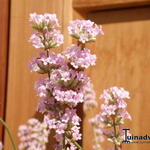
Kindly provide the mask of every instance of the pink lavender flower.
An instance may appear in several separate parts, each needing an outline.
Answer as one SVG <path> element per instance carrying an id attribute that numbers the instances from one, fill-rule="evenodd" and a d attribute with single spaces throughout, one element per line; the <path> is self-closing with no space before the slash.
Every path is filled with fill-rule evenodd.
<path id="1" fill-rule="evenodd" d="M 64 145 L 67 150 L 76 150 L 78 146 L 73 142 L 75 142 L 81 139 L 80 127 L 79 127 L 81 118 L 76 114 L 76 107 L 78 103 L 81 103 L 85 100 L 89 101 L 87 103 L 88 107 L 96 105 L 96 101 L 93 100 L 95 97 L 93 89 L 85 90 L 85 88 L 89 82 L 89 78 L 83 70 L 91 65 L 95 65 L 96 55 L 92 55 L 89 49 L 85 48 L 81 48 L 74 45 L 61 54 L 57 54 L 51 51 L 51 49 L 60 46 L 63 42 L 63 37 L 59 30 L 54 29 L 59 26 L 58 21 L 55 14 L 38 14 L 34 13 L 30 15 L 30 19 L 36 32 L 31 36 L 30 40 L 34 47 L 37 48 L 44 49 L 44 51 L 39 53 L 38 57 L 31 60 L 30 65 L 29 64 L 31 71 L 49 75 L 47 76 L 49 77 L 41 78 L 36 82 L 35 87 L 37 94 L 40 98 L 37 109 L 40 113 L 45 114 L 44 119 L 44 123 L 46 123 L 49 132 L 54 129 L 55 133 L 55 136 L 57 143 L 55 146 L 55 150 L 60 150 L 64 149 Z M 83 43 L 95 40 L 97 35 L 103 33 L 101 28 L 89 20 L 85 21 L 78 20 L 72 22 L 68 28 L 71 35 L 75 37 L 79 40 L 79 47 L 81 43 Z M 26 145 L 34 149 L 37 141 L 33 142 L 29 142 L 32 144 L 20 145 L 24 148 Z M 30 127 L 28 130 L 27 126 L 23 133 L 32 128 Z M 120 103 L 119 107 L 123 107 L 123 103 Z M 88 96 L 84 96 L 86 90 Z M 32 130 L 28 133 L 32 136 Z M 25 136 L 22 137 L 25 138 Z"/>
<path id="2" fill-rule="evenodd" d="M 30 14 L 30 19 L 28 20 L 38 25 L 42 24 L 44 19 L 43 15 L 39 14 L 41 15 L 35 14 L 37 13 L 34 13 Z"/>
<path id="3" fill-rule="evenodd" d="M 122 88 L 116 87 L 112 87 L 112 88 L 105 90 L 104 91 L 100 98 L 104 99 L 104 104 L 101 105 L 101 108 L 102 112 L 98 115 L 99 121 L 100 122 L 103 124 L 102 134 L 106 136 L 108 141 L 113 142 L 116 148 L 117 146 L 117 149 L 120 149 L 120 146 L 122 143 L 124 136 L 123 132 L 120 130 L 120 126 L 123 124 L 125 120 L 131 120 L 131 116 L 130 115 L 126 110 L 127 104 L 125 101 L 125 99 L 129 99 L 129 92 L 126 91 Z"/>
<path id="4" fill-rule="evenodd" d="M 39 97 L 44 98 L 49 97 L 49 98 L 51 101 L 53 96 L 54 97 L 56 101 L 63 103 L 65 103 L 73 105 L 78 105 L 76 104 L 80 103 L 84 101 L 84 96 L 82 91 L 75 91 L 70 89 L 66 90 L 66 89 L 62 87 L 62 88 L 57 85 L 54 85 L 53 82 L 54 81 L 50 82 L 48 78 L 40 78 L 36 83 L 35 88 L 37 92 L 37 94 Z"/>
<path id="5" fill-rule="evenodd" d="M 63 35 L 59 32 L 61 31 L 57 30 L 53 29 L 54 30 L 43 32 L 45 33 L 36 32 L 38 33 L 32 34 L 32 35 L 29 40 L 35 48 L 39 48 L 43 49 L 41 48 L 48 49 L 58 47 L 62 44 L 63 44 L 64 40 Z"/>
<path id="6" fill-rule="evenodd" d="M 44 43 L 42 41 L 42 37 L 43 39 L 42 35 L 41 38 L 36 32 L 34 35 L 33 33 L 29 40 L 29 43 L 30 41 L 35 48 L 44 48 Z"/>
<path id="7" fill-rule="evenodd" d="M 89 121 L 92 126 L 93 131 L 94 135 L 94 141 L 92 142 L 94 142 L 93 146 L 93 150 L 101 150 L 102 149 L 101 144 L 104 140 L 103 131 L 104 124 L 101 122 L 99 114 L 97 115 L 89 120 Z"/>
<path id="8" fill-rule="evenodd" d="M 72 90 L 63 91 L 61 90 L 55 90 L 53 94 L 54 94 L 54 96 L 57 101 L 65 103 L 69 103 L 76 106 L 77 104 L 83 102 L 84 101 L 83 97 L 83 93 L 76 92 Z"/>
<path id="9" fill-rule="evenodd" d="M 120 115 L 122 119 L 122 120 L 119 121 L 123 121 L 124 124 L 124 120 L 132 120 L 131 116 L 125 109 L 121 109 L 123 110 L 120 110 Z"/>
<path id="10" fill-rule="evenodd" d="M 44 97 L 40 98 L 37 106 L 37 111 L 43 114 L 45 113 L 49 113 L 50 111 L 51 109 L 51 111 L 55 108 L 53 107 L 57 107 L 57 103 L 55 101 L 54 97 L 48 96 L 50 97 Z"/>
<path id="11" fill-rule="evenodd" d="M 40 97 L 47 97 L 49 91 L 47 89 L 51 90 L 49 89 L 53 87 L 49 86 L 50 85 L 46 83 L 48 83 L 48 78 L 41 78 L 36 82 L 35 86 L 36 92 L 37 90 L 37 95 Z"/>
<path id="12" fill-rule="evenodd" d="M 60 32 L 59 30 L 55 30 L 54 28 L 54 30 L 46 32 L 45 35 L 45 47 L 50 48 L 52 48 L 60 46 L 62 43 L 63 45 L 64 40 L 63 36 Z"/>
<path id="13" fill-rule="evenodd" d="M 73 72 L 73 70 L 66 68 L 67 69 L 61 68 L 53 70 L 52 70 L 50 79 L 54 81 L 56 82 L 54 83 L 58 83 L 60 81 L 65 82 L 69 81 L 74 78 L 75 78 L 75 75 L 71 72 Z"/>
<path id="14" fill-rule="evenodd" d="M 70 138 L 75 141 L 80 140 L 81 138 L 79 123 L 81 119 L 77 116 L 76 111 L 77 110 L 73 109 L 66 108 L 64 112 L 61 110 L 59 110 L 59 117 L 61 114 L 61 120 L 57 117 L 55 116 L 54 118 L 54 114 L 52 117 L 49 113 L 48 115 L 44 117 L 45 123 L 46 121 L 50 130 L 52 129 L 56 130 L 55 138 L 58 143 L 58 145 L 54 148 L 57 149 L 62 148 L 62 145 L 61 145 L 64 134 L 67 135 L 64 140 L 66 145 L 71 145 L 68 148 L 71 147 L 69 148 L 73 147 L 72 145 L 73 144 L 69 142 L 70 140 Z"/>
<path id="15" fill-rule="evenodd" d="M 97 105 L 96 98 L 96 94 L 93 88 L 93 84 L 89 81 L 84 88 L 84 103 L 83 107 L 85 111 L 95 107 L 97 107 L 98 103 Z"/>
<path id="16" fill-rule="evenodd" d="M 102 120 L 108 123 L 108 125 L 111 125 L 110 121 L 107 120 L 111 120 L 108 118 L 111 118 L 112 115 L 116 116 L 116 120 L 118 124 L 123 124 L 124 122 L 124 120 L 130 120 L 131 118 L 131 117 L 127 111 L 126 112 L 127 102 L 126 104 L 125 99 L 129 99 L 130 98 L 129 96 L 129 92 L 126 91 L 122 88 L 116 87 L 113 87 L 111 88 L 103 91 L 105 92 L 99 97 L 103 99 L 104 99 L 104 104 L 101 105 L 102 112 L 101 115 L 101 120 Z"/>
<path id="17" fill-rule="evenodd" d="M 33 118 L 28 120 L 28 125 L 23 125 L 19 127 L 19 131 L 18 135 L 20 139 L 21 144 L 20 142 L 19 149 L 22 150 L 46 150 L 46 145 L 45 145 L 48 141 L 48 139 L 49 131 L 46 123 L 44 122 L 40 122 L 36 119 Z"/>
<path id="18" fill-rule="evenodd" d="M 83 89 L 81 88 L 86 85 L 89 80 L 89 79 L 85 73 L 86 72 L 81 71 L 77 71 L 67 67 L 63 66 L 63 67 L 58 69 L 52 70 L 50 80 L 51 78 L 51 82 L 52 81 L 60 86 L 64 87 L 64 89 L 73 90 Z"/>
<path id="19" fill-rule="evenodd" d="M 65 132 L 66 127 L 67 129 L 67 124 L 64 123 L 60 121 L 57 121 L 56 128 L 56 133 L 59 134 L 64 134 Z"/>
<path id="20" fill-rule="evenodd" d="M 74 126 L 71 128 L 72 135 L 72 139 L 75 141 L 81 140 L 80 127 Z"/>
<path id="21" fill-rule="evenodd" d="M 33 26 L 39 29 L 45 28 L 44 29 L 46 28 L 46 30 L 49 26 L 50 29 L 56 27 L 60 26 L 59 25 L 58 20 L 56 16 L 56 14 L 50 14 L 46 13 L 42 15 L 43 14 L 39 14 L 34 13 L 30 14 L 30 18 L 29 21 L 30 21 L 36 25 Z"/>
<path id="22" fill-rule="evenodd" d="M 38 66 L 38 62 L 36 58 L 32 58 L 32 59 L 29 63 L 29 67 L 31 71 L 32 72 L 36 72 L 40 71 L 40 67 Z"/>
<path id="23" fill-rule="evenodd" d="M 57 20 L 56 14 L 51 14 L 45 13 L 44 16 L 44 24 L 51 25 L 49 26 L 55 27 L 59 27 L 58 18 Z"/>
<path id="24" fill-rule="evenodd" d="M 48 49 L 57 47 L 63 44 L 63 36 L 60 32 L 60 31 L 54 28 L 59 26 L 58 21 L 58 20 L 55 14 L 47 14 L 39 15 L 35 13 L 31 14 L 30 15 L 30 20 L 33 24 L 33 28 L 38 31 L 32 35 L 29 40 L 35 48 L 44 48 L 46 50 Z"/>
<path id="25" fill-rule="evenodd" d="M 70 147 L 67 147 L 67 150 L 77 150 L 77 147 L 73 144 L 71 142 Z"/>
<path id="26" fill-rule="evenodd" d="M 82 48 L 75 45 L 73 45 L 67 49 L 64 53 L 67 58 L 67 60 L 68 58 L 70 63 L 75 69 L 82 68 L 87 68 L 91 65 L 95 65 L 96 59 L 96 55 L 92 55 L 89 49 L 86 48 L 82 49 L 80 49 Z"/>
<path id="27" fill-rule="evenodd" d="M 68 130 L 69 132 L 71 128 L 69 130 L 68 126 L 68 123 L 70 123 L 70 127 L 77 126 L 78 126 L 80 121 L 82 120 L 77 116 L 76 111 L 77 110 L 73 109 L 66 108 L 65 111 L 59 110 L 59 114 L 57 115 L 61 115 L 61 120 L 57 119 L 57 117 L 51 116 L 49 113 L 48 115 L 44 117 L 45 122 L 47 122 L 49 129 L 55 129 L 58 131 L 55 133 L 60 134 L 61 134 Z"/>
<path id="28" fill-rule="evenodd" d="M 108 102 L 109 101 L 119 100 L 118 101 L 121 99 L 122 100 L 131 98 L 129 96 L 129 92 L 126 91 L 122 88 L 116 87 L 112 87 L 112 88 L 105 90 L 104 91 L 102 95 L 101 94 L 100 98 L 104 99 L 107 104 Z"/>
<path id="29" fill-rule="evenodd" d="M 103 117 L 104 116 L 108 116 L 115 115 L 115 111 L 117 110 L 117 106 L 115 105 L 108 105 L 102 104 L 101 106 L 102 112 Z"/>
<path id="30" fill-rule="evenodd" d="M 30 61 L 29 66 L 29 67 L 32 72 L 45 73 L 51 72 L 52 69 L 54 69 L 58 68 L 63 65 L 64 66 L 65 66 L 67 62 L 66 61 L 64 57 L 65 56 L 60 55 L 62 54 L 57 54 L 53 52 L 49 52 L 47 56 L 44 52 L 41 51 L 37 54 L 39 54 L 39 57 L 38 58 L 34 58 Z"/>
<path id="31" fill-rule="evenodd" d="M 3 148 L 3 145 L 1 141 L 0 142 L 0 150 L 4 149 Z"/>
<path id="32" fill-rule="evenodd" d="M 97 25 L 93 22 L 89 20 L 73 20 L 75 21 L 71 21 L 69 26 L 68 28 L 69 34 L 76 38 L 77 39 L 81 42 L 83 43 L 96 40 L 96 36 L 99 34 L 103 34 L 102 27 Z"/>

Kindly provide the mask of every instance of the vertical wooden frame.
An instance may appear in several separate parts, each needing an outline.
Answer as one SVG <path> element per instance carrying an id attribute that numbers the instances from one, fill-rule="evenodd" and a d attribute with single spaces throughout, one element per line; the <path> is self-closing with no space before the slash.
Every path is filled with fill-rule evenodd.
<path id="1" fill-rule="evenodd" d="M 5 107 L 6 101 L 7 83 L 7 66 L 8 58 L 9 40 L 9 15 L 10 1 L 8 0 L 0 0 L 0 32 L 0 118 L 6 119 L 5 118 Z M 2 125 L 0 125 L 0 139 L 2 139 L 2 135 L 3 133 L 2 129 Z"/>

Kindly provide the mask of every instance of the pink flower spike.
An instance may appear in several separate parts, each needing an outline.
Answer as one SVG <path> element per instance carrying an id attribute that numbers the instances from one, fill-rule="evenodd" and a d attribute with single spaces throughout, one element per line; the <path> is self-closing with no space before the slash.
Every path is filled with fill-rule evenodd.
<path id="1" fill-rule="evenodd" d="M 36 34 L 32 34 L 32 35 L 29 40 L 29 42 L 31 42 L 34 47 L 37 48 L 44 48 L 44 46 L 42 42 L 40 37 Z"/>
<path id="2" fill-rule="evenodd" d="M 70 63 L 75 69 L 82 68 L 88 68 L 90 65 L 93 66 L 96 64 L 96 55 L 92 55 L 90 50 L 86 48 L 83 49 L 83 50 L 79 47 L 75 45 L 73 45 L 70 47 L 65 51 L 64 50 L 64 54 L 67 58 L 67 60 L 68 58 Z"/>
<path id="3" fill-rule="evenodd" d="M 31 13 L 30 16 L 29 21 L 33 23 L 34 24 L 36 25 L 34 26 L 42 26 L 43 24 L 43 27 L 51 27 L 49 28 L 59 27 L 58 18 L 57 20 L 56 14 L 47 14 L 49 13 L 41 14 Z"/>
<path id="4" fill-rule="evenodd" d="M 1 141 L 0 142 L 0 150 L 4 149 L 3 148 L 3 145 Z"/>
<path id="5" fill-rule="evenodd" d="M 46 143 L 48 143 L 48 138 L 49 132 L 48 127 L 46 123 L 47 122 L 42 122 L 42 123 L 37 120 L 38 119 L 33 118 L 28 120 L 28 125 L 23 125 L 19 127 L 19 131 L 18 135 L 20 139 L 19 150 L 25 150 L 23 149 L 30 150 L 38 150 L 36 149 L 42 150 L 46 150 Z"/>
<path id="6" fill-rule="evenodd" d="M 73 20 L 75 21 L 71 21 L 69 26 L 68 27 L 69 34 L 79 40 L 80 42 L 85 43 L 87 42 L 96 40 L 96 36 L 99 34 L 103 35 L 104 34 L 102 30 L 102 26 L 99 26 L 95 24 L 95 23 L 89 20 Z"/>

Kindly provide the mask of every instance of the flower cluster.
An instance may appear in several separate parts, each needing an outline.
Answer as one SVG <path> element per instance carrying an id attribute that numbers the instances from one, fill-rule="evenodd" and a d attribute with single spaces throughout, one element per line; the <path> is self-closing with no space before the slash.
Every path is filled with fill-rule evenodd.
<path id="1" fill-rule="evenodd" d="M 101 128 L 103 127 L 103 124 L 101 123 L 99 115 L 94 116 L 96 117 L 90 119 L 89 121 L 92 126 L 93 131 L 94 135 L 93 144 L 94 142 L 93 146 L 93 150 L 101 150 L 102 148 L 101 144 L 104 140 L 104 139 Z M 94 90 L 93 85 L 90 81 L 85 88 L 84 91 L 84 103 L 83 107 L 85 112 L 90 110 L 94 111 L 92 109 L 97 107 L 98 105 L 96 99 L 96 94 Z"/>
<path id="2" fill-rule="evenodd" d="M 0 142 L 0 150 L 4 149 L 3 148 L 3 145 L 1 141 Z"/>
<path id="3" fill-rule="evenodd" d="M 48 127 L 46 122 L 42 122 L 42 123 L 40 122 L 36 119 L 33 118 L 28 120 L 28 125 L 23 125 L 19 127 L 19 131 L 18 135 L 20 139 L 21 143 L 20 142 L 19 149 L 22 150 L 46 150 L 46 145 L 44 144 L 48 143 L 48 138 L 49 132 Z"/>
<path id="4" fill-rule="evenodd" d="M 107 90 L 104 90 L 104 93 L 99 97 L 103 99 L 104 99 L 104 104 L 101 105 L 102 112 L 101 117 L 101 121 L 105 122 L 107 126 L 112 126 L 114 124 L 113 121 L 113 116 L 115 116 L 114 120 L 116 125 L 120 125 L 124 123 L 125 120 L 131 120 L 131 118 L 130 114 L 126 111 L 127 103 L 126 104 L 125 99 L 129 99 L 129 92 L 125 91 L 123 88 L 113 87 Z"/>
<path id="5" fill-rule="evenodd" d="M 92 55 L 89 49 L 86 48 L 82 49 L 81 47 L 74 45 L 73 45 L 70 47 L 64 52 L 65 56 L 69 59 L 70 63 L 75 69 L 82 68 L 87 68 L 91 65 L 95 65 L 96 59 L 96 55 Z"/>
<path id="6" fill-rule="evenodd" d="M 89 121 L 92 126 L 94 135 L 94 141 L 92 142 L 94 142 L 93 146 L 93 150 L 101 150 L 102 149 L 101 144 L 104 140 L 103 132 L 102 127 L 103 129 L 103 124 L 100 120 L 100 115 L 99 114 L 97 115 L 91 119 Z"/>
<path id="7" fill-rule="evenodd" d="M 89 109 L 97 107 L 98 103 L 97 105 L 96 96 L 96 94 L 94 90 L 93 85 L 91 82 L 88 82 L 87 86 L 84 88 L 84 103 L 83 107 L 84 111 L 89 110 Z"/>
<path id="8" fill-rule="evenodd" d="M 38 29 L 36 30 L 51 28 L 59 27 L 58 18 L 57 20 L 56 14 L 50 14 L 46 13 L 42 15 L 43 14 L 39 14 L 34 13 L 30 14 L 30 19 L 29 19 L 33 24 L 33 28 Z"/>
<path id="9" fill-rule="evenodd" d="M 63 55 L 59 54 L 57 54 L 54 52 L 49 52 L 48 55 L 43 52 L 44 51 L 39 51 L 38 53 L 39 57 L 38 58 L 34 58 L 30 61 L 29 66 L 29 67 L 32 72 L 47 73 L 51 71 L 53 69 L 60 67 L 61 65 L 65 65 L 66 63 Z"/>
<path id="10" fill-rule="evenodd" d="M 73 90 L 77 92 L 83 91 L 81 89 L 86 85 L 89 80 L 89 79 L 86 74 L 81 70 L 82 71 L 78 71 L 68 67 L 65 68 L 62 68 L 53 70 L 51 73 L 51 78 L 50 76 L 51 81 L 55 82 L 58 85 L 64 89 Z"/>
<path id="11" fill-rule="evenodd" d="M 64 104 L 68 104 L 70 106 L 75 106 L 79 103 L 83 102 L 84 100 L 84 96 L 82 90 L 85 85 L 86 85 L 86 81 L 88 82 L 89 80 L 85 73 L 81 71 L 82 72 L 77 72 L 73 70 L 68 70 L 68 72 L 65 70 L 57 69 L 53 69 L 51 73 L 50 78 L 41 78 L 36 82 L 35 87 L 38 96 L 43 100 L 44 98 L 48 98 L 50 100 L 55 99 L 55 102 L 60 102 Z"/>
<path id="12" fill-rule="evenodd" d="M 35 13 L 30 15 L 30 19 L 36 32 L 31 36 L 30 41 L 35 48 L 43 49 L 44 51 L 38 51 L 38 57 L 31 60 L 29 65 L 31 72 L 35 72 L 47 75 L 47 77 L 43 77 L 38 80 L 35 85 L 36 92 L 39 97 L 39 102 L 36 110 L 43 114 L 44 114 L 44 123 L 46 123 L 49 131 L 53 130 L 55 134 L 54 137 L 57 143 L 55 146 L 55 150 L 65 149 L 70 150 L 75 150 L 80 148 L 80 145 L 76 141 L 81 140 L 80 125 L 80 119 L 76 112 L 76 106 L 80 103 L 86 102 L 86 107 L 90 107 L 96 105 L 94 92 L 89 78 L 83 70 L 90 66 L 95 65 L 96 59 L 96 55 L 91 54 L 91 51 L 85 47 L 83 43 L 94 40 L 98 34 L 102 34 L 101 26 L 100 28 L 94 23 L 88 20 L 72 22 L 68 28 L 70 34 L 78 39 L 78 46 L 76 45 L 72 45 L 63 52 L 58 54 L 52 51 L 51 49 L 60 46 L 63 42 L 63 37 L 59 30 L 55 29 L 60 26 L 59 25 L 55 14 L 47 14 L 39 15 Z M 31 138 L 26 139 L 24 135 L 30 133 L 32 138 L 32 129 L 25 129 L 28 127 L 22 126 L 20 130 L 20 135 L 22 143 L 20 147 L 26 149 L 37 145 L 33 143 Z M 80 28 L 80 32 L 77 33 L 78 28 Z M 74 34 L 78 35 L 78 38 Z M 46 140 L 43 144 L 47 142 Z M 30 140 L 30 143 L 27 142 Z"/>
<path id="13" fill-rule="evenodd" d="M 105 90 L 104 91 L 102 95 L 99 97 L 102 99 L 104 99 L 104 103 L 101 106 L 101 108 L 102 112 L 95 117 L 92 121 L 92 124 L 97 126 L 99 131 L 101 134 L 106 136 L 109 141 L 113 142 L 116 148 L 120 149 L 122 142 L 124 138 L 124 133 L 121 128 L 122 123 L 123 125 L 125 120 L 131 120 L 131 118 L 130 114 L 126 111 L 127 104 L 125 101 L 125 99 L 129 99 L 129 92 L 126 91 L 122 88 L 116 87 L 112 87 L 112 88 Z M 100 127 L 101 124 L 104 127 Z"/>
<path id="14" fill-rule="evenodd" d="M 63 36 L 57 28 L 59 27 L 58 19 L 55 14 L 38 14 L 34 13 L 30 15 L 30 22 L 32 22 L 33 28 L 37 31 L 32 34 L 29 40 L 35 48 L 41 49 L 43 50 L 38 51 L 38 57 L 32 59 L 29 64 L 30 72 L 36 72 L 40 74 L 44 74 L 44 76 L 38 79 L 35 85 L 35 89 L 39 98 L 39 102 L 36 110 L 44 115 L 43 123 L 35 119 L 31 119 L 28 121 L 28 125 L 24 125 L 20 126 L 18 135 L 21 142 L 19 146 L 19 150 L 45 150 L 48 142 L 48 137 L 52 129 L 56 143 L 53 149 L 58 150 L 73 150 L 82 149 L 77 141 L 81 139 L 82 135 L 80 132 L 80 122 L 81 120 L 77 113 L 76 107 L 79 103 L 83 103 L 84 111 L 89 110 L 92 108 L 97 107 L 96 95 L 89 77 L 86 74 L 84 70 L 91 66 L 95 65 L 96 61 L 96 55 L 91 54 L 91 50 L 85 47 L 85 42 L 95 41 L 98 34 L 103 35 L 102 27 L 89 20 L 79 20 L 71 21 L 68 30 L 70 35 L 78 40 L 76 45 L 72 45 L 64 51 L 58 54 L 52 51 L 52 49 L 60 46 L 63 42 Z M 108 141 L 111 141 L 115 146 L 114 150 L 119 150 L 124 139 L 124 133 L 121 127 L 125 120 L 131 120 L 131 116 L 126 110 L 127 104 L 124 99 L 130 99 L 129 93 L 122 88 L 116 87 L 112 87 L 112 88 L 105 90 L 100 97 L 104 102 L 101 106 L 102 112 L 90 120 L 94 133 L 94 143 L 93 150 L 102 150 L 101 143 L 106 135 Z M 2 145 L 0 142 L 0 150 L 2 149 Z"/>
<path id="15" fill-rule="evenodd" d="M 33 28 L 37 30 L 38 31 L 31 35 L 29 42 L 30 41 L 32 43 L 35 48 L 41 48 L 45 49 L 50 48 L 54 48 L 60 46 L 62 43 L 63 45 L 63 36 L 60 32 L 60 31 L 54 28 L 59 26 L 58 21 L 55 14 L 49 14 L 39 15 L 35 13 L 34 13 L 30 15 L 30 20 L 33 24 Z"/>
<path id="16" fill-rule="evenodd" d="M 80 119 L 76 113 L 76 110 L 72 108 L 66 108 L 65 111 L 60 110 L 56 110 L 59 111 L 56 113 L 55 111 L 55 116 L 51 115 L 53 114 L 47 114 L 49 115 L 45 116 L 45 121 L 46 121 L 48 125 L 50 130 L 52 129 L 56 131 L 55 138 L 58 144 L 54 146 L 56 147 L 54 148 L 61 147 L 62 149 L 63 145 L 65 142 L 66 147 L 67 149 L 67 147 L 74 150 L 77 149 L 71 142 L 70 144 L 70 137 L 71 139 L 71 140 L 76 141 L 81 140 L 80 127 L 79 128 L 80 123 Z M 61 113 L 61 119 L 56 119 L 58 118 Z M 61 141 L 64 141 L 64 143 L 63 142 Z"/>
<path id="17" fill-rule="evenodd" d="M 68 26 L 69 34 L 71 35 L 80 41 L 80 42 L 85 43 L 87 42 L 96 40 L 96 36 L 99 34 L 103 34 L 102 27 L 97 25 L 93 22 L 89 20 L 73 20 L 75 21 L 71 21 L 69 27 Z"/>

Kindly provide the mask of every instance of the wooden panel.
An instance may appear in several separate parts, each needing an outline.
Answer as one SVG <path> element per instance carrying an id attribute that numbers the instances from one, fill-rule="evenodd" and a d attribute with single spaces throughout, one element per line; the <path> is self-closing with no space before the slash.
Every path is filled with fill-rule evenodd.
<path id="1" fill-rule="evenodd" d="M 7 72 L 7 60 L 8 46 L 9 42 L 8 38 L 9 24 L 9 0 L 0 0 L 0 22 L 1 20 L 0 27 L 0 118 L 4 118 L 4 114 L 5 100 L 6 88 Z M 2 129 L 0 124 L 0 140 L 2 136 Z"/>
<path id="2" fill-rule="evenodd" d="M 104 89 L 114 86 L 119 86 L 123 87 L 131 93 L 131 100 L 128 101 L 128 111 L 131 113 L 132 121 L 127 122 L 126 127 L 131 129 L 132 134 L 137 135 L 141 135 L 150 134 L 149 128 L 150 126 L 150 112 L 149 114 L 150 106 L 149 102 L 150 96 L 149 88 L 150 82 L 150 46 L 149 42 L 150 36 L 149 28 L 150 26 L 150 6 L 149 8 L 127 9 L 99 12 L 95 13 L 91 13 L 88 18 L 94 21 L 98 24 L 102 24 L 105 34 L 106 35 L 98 37 L 98 38 L 95 44 L 89 46 L 94 54 L 95 52 L 97 56 L 97 65 L 89 70 L 90 75 L 97 93 L 97 98 Z M 85 150 L 91 150 L 92 144 L 91 138 L 93 140 L 92 132 L 91 128 L 88 123 L 89 118 L 96 112 L 100 111 L 99 107 L 98 109 L 91 112 L 87 112 L 84 122 L 84 146 Z M 147 150 L 147 144 L 125 144 L 123 149 L 141 150 Z M 102 146 L 106 147 L 111 146 L 106 144 L 107 142 Z M 99 105 L 103 102 L 98 99 Z"/>
<path id="3" fill-rule="evenodd" d="M 28 39 L 33 31 L 30 26 L 28 21 L 29 13 L 35 12 L 40 13 L 56 13 L 63 27 L 67 25 L 69 20 L 71 20 L 71 14 L 67 12 L 71 12 L 72 6 L 72 0 L 43 0 L 45 1 L 37 0 L 20 0 L 22 1 L 15 0 L 11 0 L 11 17 L 10 42 L 9 65 L 8 89 L 7 100 L 7 122 L 9 126 L 13 132 L 13 135 L 18 144 L 17 136 L 18 126 L 22 124 L 26 123 L 27 119 L 31 117 L 35 114 L 36 106 L 38 98 L 35 96 L 36 94 L 34 91 L 34 83 L 37 78 L 39 78 L 39 75 L 35 73 L 31 74 L 28 68 L 28 63 L 31 58 L 36 55 L 36 49 L 31 46 L 31 43 L 28 43 Z M 11 146 L 7 135 L 5 138 L 5 150 L 12 150 Z M 63 48 L 67 46 L 71 42 L 71 38 L 69 38 L 66 32 L 67 28 L 64 28 L 63 33 L 65 33 L 65 37 L 67 37 L 67 42 L 65 39 L 66 44 Z M 48 148 L 51 149 L 53 148 Z"/>
<path id="4" fill-rule="evenodd" d="M 73 5 L 74 8 L 82 10 L 84 9 L 86 11 L 105 9 L 116 8 L 129 7 L 142 6 L 150 4 L 150 0 L 74 0 Z"/>

